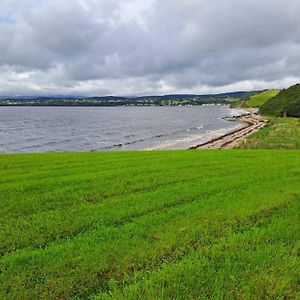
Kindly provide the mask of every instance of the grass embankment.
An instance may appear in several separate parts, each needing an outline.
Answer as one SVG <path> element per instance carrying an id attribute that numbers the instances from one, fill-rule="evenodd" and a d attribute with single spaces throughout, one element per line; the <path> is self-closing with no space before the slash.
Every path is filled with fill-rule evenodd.
<path id="1" fill-rule="evenodd" d="M 0 253 L 0 299 L 67 299 L 71 298 L 122 299 L 202 299 L 207 298 L 224 299 L 295 299 L 300 296 L 299 277 L 300 268 L 299 255 L 300 156 L 299 151 L 255 151 L 230 150 L 226 151 L 201 151 L 155 152 L 20 155 L 0 155 Z"/>
<path id="2" fill-rule="evenodd" d="M 291 87 L 285 90 L 280 91 L 278 90 L 268 90 L 261 92 L 246 99 L 239 103 L 239 107 L 259 107 L 259 112 L 262 114 L 267 116 L 268 120 L 267 126 L 256 133 L 245 139 L 239 148 L 246 149 L 300 149 L 300 119 L 290 118 L 280 118 L 283 116 L 289 116 L 300 117 L 300 84 Z"/>
<path id="3" fill-rule="evenodd" d="M 278 95 L 279 91 L 280 90 L 268 90 L 264 91 L 252 96 L 251 95 L 248 101 L 246 101 L 246 107 L 258 107 L 262 105 L 275 96 Z"/>
<path id="4" fill-rule="evenodd" d="M 280 117 L 285 116 L 292 117 L 296 117 L 300 118 L 300 84 L 295 84 L 297 85 L 292 86 L 287 89 L 283 90 L 276 96 L 267 101 L 266 103 L 260 106 L 260 113 L 267 115 L 275 116 Z"/>
<path id="5" fill-rule="evenodd" d="M 270 117 L 266 126 L 250 136 L 246 138 L 243 142 L 239 147 L 243 149 L 300 149 L 300 119 L 292 118 L 274 118 Z"/>
<path id="6" fill-rule="evenodd" d="M 266 90 L 264 91 L 258 92 L 253 94 L 246 98 L 243 98 L 237 101 L 231 103 L 230 106 L 232 108 L 251 108 L 255 107 L 255 108 L 259 107 L 263 104 L 265 103 L 273 97 L 279 94 L 279 90 Z"/>

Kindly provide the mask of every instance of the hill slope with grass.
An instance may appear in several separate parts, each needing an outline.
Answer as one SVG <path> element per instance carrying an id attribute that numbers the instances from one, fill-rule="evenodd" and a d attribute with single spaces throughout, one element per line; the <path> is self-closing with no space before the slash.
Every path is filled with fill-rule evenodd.
<path id="1" fill-rule="evenodd" d="M 249 100 L 246 101 L 246 107 L 258 107 L 262 105 L 275 96 L 278 95 L 279 91 L 280 90 L 267 90 L 265 91 L 264 91 L 252 96 L 250 96 Z"/>
<path id="2" fill-rule="evenodd" d="M 247 97 L 242 98 L 239 100 L 232 103 L 231 102 L 231 107 L 234 108 L 241 108 L 258 107 L 260 106 L 279 93 L 279 90 L 263 90 L 265 91 L 256 92 L 251 95 Z"/>
<path id="3" fill-rule="evenodd" d="M 266 126 L 255 133 L 245 138 L 241 145 L 239 145 L 239 148 L 246 149 L 300 149 L 300 118 L 283 118 L 269 117 L 268 121 Z"/>
<path id="4" fill-rule="evenodd" d="M 24 155 L 0 155 L 0 299 L 208 299 L 296 299 L 300 297 L 299 274 L 299 238 L 300 156 L 298 151 L 259 151 L 230 150 L 226 151 L 186 151 L 44 154 Z"/>
<path id="5" fill-rule="evenodd" d="M 260 107 L 260 113 L 266 115 L 270 115 L 279 117 L 283 116 L 294 117 L 300 118 L 300 84 L 297 84 L 285 90 L 283 90 L 276 96 L 272 98 Z"/>

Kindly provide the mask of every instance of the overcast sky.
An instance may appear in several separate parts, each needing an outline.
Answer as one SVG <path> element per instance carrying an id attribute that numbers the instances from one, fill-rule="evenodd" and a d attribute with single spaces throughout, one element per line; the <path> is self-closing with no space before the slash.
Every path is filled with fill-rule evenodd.
<path id="1" fill-rule="evenodd" d="M 300 0 L 123 0 L 0 0 L 0 95 L 49 94 L 114 95 L 140 95 L 178 93 L 203 93 L 285 87 L 300 81 Z"/>

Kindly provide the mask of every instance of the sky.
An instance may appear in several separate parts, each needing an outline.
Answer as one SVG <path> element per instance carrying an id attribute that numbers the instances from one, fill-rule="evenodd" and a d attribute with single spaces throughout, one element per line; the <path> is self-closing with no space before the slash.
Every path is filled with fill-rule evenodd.
<path id="1" fill-rule="evenodd" d="M 285 88 L 300 81 L 300 0 L 134 0 L 0 0 L 0 95 L 119 95 L 126 96 L 180 93 L 214 93 L 243 90 L 256 90 L 270 88 Z"/>

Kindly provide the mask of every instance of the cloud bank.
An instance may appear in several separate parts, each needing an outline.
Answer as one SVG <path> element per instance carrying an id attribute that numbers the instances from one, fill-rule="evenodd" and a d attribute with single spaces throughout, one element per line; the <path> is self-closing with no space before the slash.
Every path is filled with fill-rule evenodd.
<path id="1" fill-rule="evenodd" d="M 277 87 L 281 88 L 300 81 L 300 0 L 209 0 L 71 0 L 1 0 L 0 23 L 0 95 L 31 94 L 133 95 L 177 93 L 199 93 L 220 92 L 232 90 L 259 89 Z"/>

